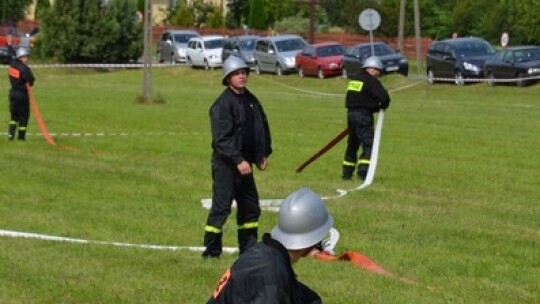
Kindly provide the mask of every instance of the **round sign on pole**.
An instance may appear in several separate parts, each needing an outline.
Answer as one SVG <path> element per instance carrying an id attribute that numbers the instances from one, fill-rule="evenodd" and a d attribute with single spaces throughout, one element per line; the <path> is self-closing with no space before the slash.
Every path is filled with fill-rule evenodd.
<path id="1" fill-rule="evenodd" d="M 377 29 L 380 24 L 381 19 L 380 15 L 376 10 L 369 8 L 362 11 L 359 16 L 359 24 L 361 28 L 367 31 L 371 31 Z"/>
<path id="2" fill-rule="evenodd" d="M 504 48 L 508 46 L 509 40 L 509 34 L 507 32 L 503 32 L 501 36 L 501 40 L 500 42 L 502 47 Z"/>

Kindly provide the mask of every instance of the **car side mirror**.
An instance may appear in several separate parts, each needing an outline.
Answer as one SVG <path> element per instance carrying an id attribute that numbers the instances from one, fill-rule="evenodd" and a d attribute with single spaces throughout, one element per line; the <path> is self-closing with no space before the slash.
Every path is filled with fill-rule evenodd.
<path id="1" fill-rule="evenodd" d="M 167 41 L 166 39 L 166 43 L 170 45 L 172 45 L 172 40 L 168 39 Z"/>

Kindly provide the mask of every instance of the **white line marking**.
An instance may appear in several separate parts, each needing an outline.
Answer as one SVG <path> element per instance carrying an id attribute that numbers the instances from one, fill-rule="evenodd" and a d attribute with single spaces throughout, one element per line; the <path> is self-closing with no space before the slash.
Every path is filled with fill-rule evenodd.
<path id="1" fill-rule="evenodd" d="M 99 241 L 81 239 L 55 236 L 24 232 L 20 232 L 0 229 L 0 236 L 16 238 L 23 238 L 36 239 L 48 241 L 66 242 L 69 243 L 86 244 L 109 245 L 121 247 L 131 247 L 156 250 L 168 250 L 173 251 L 186 250 L 200 252 L 204 251 L 206 247 L 190 246 L 175 246 L 163 245 L 141 244 L 123 243 L 119 242 Z M 238 248 L 228 247 L 224 247 L 222 252 L 233 254 L 238 252 Z"/>

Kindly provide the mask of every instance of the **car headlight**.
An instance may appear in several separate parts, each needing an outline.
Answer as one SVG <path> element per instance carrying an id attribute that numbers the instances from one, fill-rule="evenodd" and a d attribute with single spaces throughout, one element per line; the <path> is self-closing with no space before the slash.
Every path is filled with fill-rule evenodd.
<path id="1" fill-rule="evenodd" d="M 181 56 L 185 56 L 186 54 L 186 50 L 182 48 L 178 48 L 177 51 L 178 55 Z"/>
<path id="2" fill-rule="evenodd" d="M 296 65 L 295 64 L 295 58 L 293 57 L 288 57 L 284 58 L 285 65 L 286 64 L 290 66 Z"/>
<path id="3" fill-rule="evenodd" d="M 330 63 L 328 65 L 329 70 L 330 69 L 334 69 L 339 67 L 339 64 L 334 62 Z"/>
<path id="4" fill-rule="evenodd" d="M 463 65 L 466 71 L 467 70 L 477 72 L 481 71 L 479 70 L 481 69 L 477 66 L 473 64 L 466 62 L 464 62 Z"/>
<path id="5" fill-rule="evenodd" d="M 405 58 L 403 58 L 399 60 L 399 63 L 402 64 L 408 63 L 407 59 Z"/>
<path id="6" fill-rule="evenodd" d="M 533 74 L 540 73 L 540 68 L 529 68 L 527 71 L 528 74 Z"/>
<path id="7" fill-rule="evenodd" d="M 245 57 L 246 61 L 250 62 L 254 62 L 255 61 L 254 56 L 250 55 L 246 55 Z"/>
<path id="8" fill-rule="evenodd" d="M 209 55 L 209 59 L 215 60 L 216 58 L 217 60 L 217 55 Z"/>

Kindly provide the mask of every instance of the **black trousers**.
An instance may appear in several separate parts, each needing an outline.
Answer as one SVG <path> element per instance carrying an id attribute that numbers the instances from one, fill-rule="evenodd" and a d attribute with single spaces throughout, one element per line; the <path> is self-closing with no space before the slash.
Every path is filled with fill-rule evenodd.
<path id="1" fill-rule="evenodd" d="M 222 228 L 231 213 L 231 209 L 233 198 L 237 203 L 237 209 L 236 220 L 238 227 L 238 238 L 240 253 L 257 243 L 257 234 L 258 222 L 261 212 L 258 194 L 253 174 L 242 176 L 239 172 L 236 165 L 230 161 L 217 159 L 214 158 L 212 162 L 212 171 L 213 187 L 212 206 L 208 215 L 205 230 L 204 244 L 206 248 L 207 253 L 213 255 L 219 255 L 222 250 L 221 240 L 222 232 Z"/>
<path id="2" fill-rule="evenodd" d="M 349 132 L 348 137 L 347 147 L 344 159 L 343 168 L 343 173 L 344 177 L 350 177 L 358 164 L 358 177 L 364 180 L 367 174 L 374 140 L 374 122 L 373 111 L 366 109 L 352 109 L 348 111 L 348 128 Z M 359 158 L 358 157 L 359 148 L 362 147 L 362 151 Z"/>
<path id="3" fill-rule="evenodd" d="M 30 110 L 28 94 L 25 92 L 14 91 L 10 91 L 9 97 L 10 103 L 10 110 L 11 120 L 17 122 L 20 127 L 26 127 L 28 124 Z"/>

